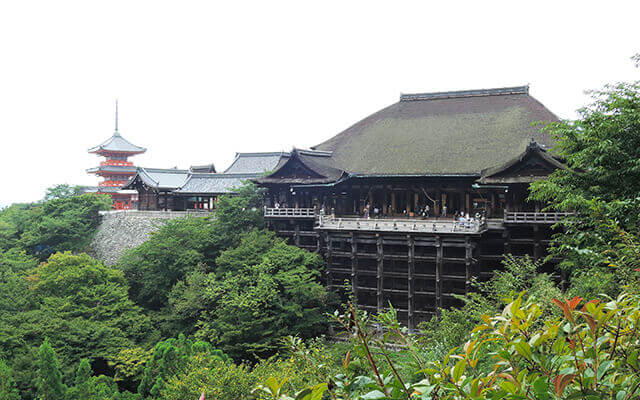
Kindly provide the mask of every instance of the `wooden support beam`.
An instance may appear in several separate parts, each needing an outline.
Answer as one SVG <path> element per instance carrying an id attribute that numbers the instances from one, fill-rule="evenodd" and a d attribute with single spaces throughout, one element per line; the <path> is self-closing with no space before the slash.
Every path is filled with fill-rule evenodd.
<path id="1" fill-rule="evenodd" d="M 357 276 L 358 268 L 357 247 L 357 243 L 355 239 L 355 234 L 351 231 L 351 282 L 353 295 L 357 303 L 358 300 L 358 274 Z"/>
<path id="2" fill-rule="evenodd" d="M 442 283 L 441 276 L 442 278 L 443 260 L 443 247 L 441 237 L 437 235 L 436 240 L 436 257 L 435 280 L 435 286 L 436 308 L 439 315 L 442 306 Z"/>
<path id="3" fill-rule="evenodd" d="M 326 235 L 327 247 L 327 257 L 326 263 L 327 261 L 326 267 L 327 285 L 333 285 L 331 271 L 333 259 L 333 244 L 331 239 L 331 235 L 328 231 Z"/>
<path id="4" fill-rule="evenodd" d="M 377 272 L 376 276 L 377 282 L 377 309 L 378 313 L 382 313 L 384 306 L 384 299 L 383 295 L 384 285 L 384 278 L 383 274 L 384 270 L 384 257 L 382 237 L 379 236 L 377 243 Z"/>
<path id="5" fill-rule="evenodd" d="M 502 235 L 503 240 L 504 244 L 504 254 L 506 255 L 511 253 L 510 237 L 510 233 L 508 229 L 504 229 Z"/>
<path id="6" fill-rule="evenodd" d="M 415 328 L 414 310 L 415 302 L 414 298 L 415 284 L 414 280 L 415 268 L 414 256 L 415 254 L 415 243 L 413 238 L 411 235 L 407 235 L 408 261 L 408 271 L 407 276 L 408 280 L 407 297 L 408 323 L 408 328 L 411 333 Z"/>
<path id="7" fill-rule="evenodd" d="M 473 261 L 473 249 L 472 244 L 469 238 L 466 239 L 465 256 L 465 295 L 468 296 L 471 290 L 472 270 L 471 272 Z"/>
<path id="8" fill-rule="evenodd" d="M 299 247 L 300 245 L 300 229 L 299 224 L 294 222 L 294 233 L 293 237 L 295 246 Z"/>
<path id="9" fill-rule="evenodd" d="M 534 261 L 538 261 L 541 257 L 542 252 L 541 251 L 541 245 L 540 240 L 541 242 L 540 233 L 540 229 L 538 225 L 534 225 L 533 228 L 533 241 L 534 239 L 533 257 Z"/>

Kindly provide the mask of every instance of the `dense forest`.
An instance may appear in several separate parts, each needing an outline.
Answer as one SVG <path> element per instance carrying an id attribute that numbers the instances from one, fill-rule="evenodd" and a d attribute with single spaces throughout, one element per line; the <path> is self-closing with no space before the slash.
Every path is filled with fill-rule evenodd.
<path id="1" fill-rule="evenodd" d="M 322 284 L 323 262 L 318 255 L 293 247 L 263 228 L 260 190 L 248 182 L 236 195 L 220 199 L 215 218 L 182 218 L 167 222 L 143 244 L 126 252 L 112 268 L 84 253 L 110 199 L 97 195 L 77 195 L 71 188 L 60 186 L 51 189 L 40 203 L 12 205 L 0 211 L 0 399 L 101 399 L 198 399 L 203 392 L 207 399 L 602 399 L 638 399 L 640 390 L 640 85 L 618 84 L 593 93 L 593 103 L 582 109 L 577 120 L 560 122 L 544 128 L 557 142 L 556 152 L 569 166 L 532 185 L 530 198 L 548 204 L 550 209 L 574 213 L 554 238 L 550 257 L 560 257 L 569 280 L 563 289 L 531 259 L 508 256 L 489 281 L 475 282 L 475 293 L 463 299 L 463 308 L 445 310 L 410 335 L 398 322 L 394 311 L 372 316 L 326 290 Z"/>

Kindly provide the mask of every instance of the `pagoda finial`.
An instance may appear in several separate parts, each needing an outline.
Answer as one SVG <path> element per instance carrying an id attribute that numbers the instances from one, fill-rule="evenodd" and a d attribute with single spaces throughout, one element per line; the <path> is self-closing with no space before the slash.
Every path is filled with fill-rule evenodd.
<path id="1" fill-rule="evenodd" d="M 118 129 L 118 101 L 116 98 L 115 107 L 115 134 L 117 135 L 119 134 Z"/>

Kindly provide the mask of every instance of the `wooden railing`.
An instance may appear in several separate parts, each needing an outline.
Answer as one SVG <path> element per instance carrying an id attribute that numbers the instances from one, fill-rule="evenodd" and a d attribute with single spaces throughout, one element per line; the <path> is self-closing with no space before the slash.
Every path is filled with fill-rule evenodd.
<path id="1" fill-rule="evenodd" d="M 572 213 L 550 212 L 552 213 L 538 212 L 504 212 L 504 223 L 523 223 L 546 224 L 554 224 L 560 221 L 568 216 L 573 215 Z"/>
<path id="2" fill-rule="evenodd" d="M 100 162 L 100 166 L 133 166 L 133 162 L 128 161 L 114 160 L 108 160 L 106 161 Z"/>
<path id="3" fill-rule="evenodd" d="M 402 219 L 377 219 L 355 218 L 339 218 L 329 215 L 319 217 L 317 228 L 321 229 L 338 230 L 348 230 L 389 231 L 424 233 L 460 233 L 458 234 L 481 233 L 487 229 L 487 220 L 458 222 L 450 219 L 442 220 Z"/>
<path id="4" fill-rule="evenodd" d="M 128 182 L 124 180 L 118 180 L 114 181 L 110 180 L 108 181 L 104 181 L 99 183 L 98 186 L 103 187 L 118 187 L 122 186 Z"/>
<path id="5" fill-rule="evenodd" d="M 285 218 L 315 218 L 316 214 L 314 208 L 269 208 L 265 207 L 264 212 L 264 217 Z"/>

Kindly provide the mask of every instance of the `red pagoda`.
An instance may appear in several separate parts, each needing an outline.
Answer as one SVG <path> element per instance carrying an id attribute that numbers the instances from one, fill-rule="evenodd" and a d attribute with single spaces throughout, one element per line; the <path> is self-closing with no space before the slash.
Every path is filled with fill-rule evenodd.
<path id="1" fill-rule="evenodd" d="M 146 152 L 145 148 L 139 147 L 131 143 L 122 137 L 118 130 L 118 108 L 116 103 L 116 113 L 115 132 L 110 138 L 101 144 L 88 150 L 89 152 L 105 157 L 105 161 L 100 162 L 99 166 L 87 170 L 88 173 L 95 174 L 105 179 L 98 184 L 97 193 L 108 194 L 113 198 L 113 208 L 120 210 L 134 208 L 137 201 L 137 192 L 121 189 L 131 176 L 136 173 L 136 168 L 132 162 L 128 161 L 128 157 Z"/>

